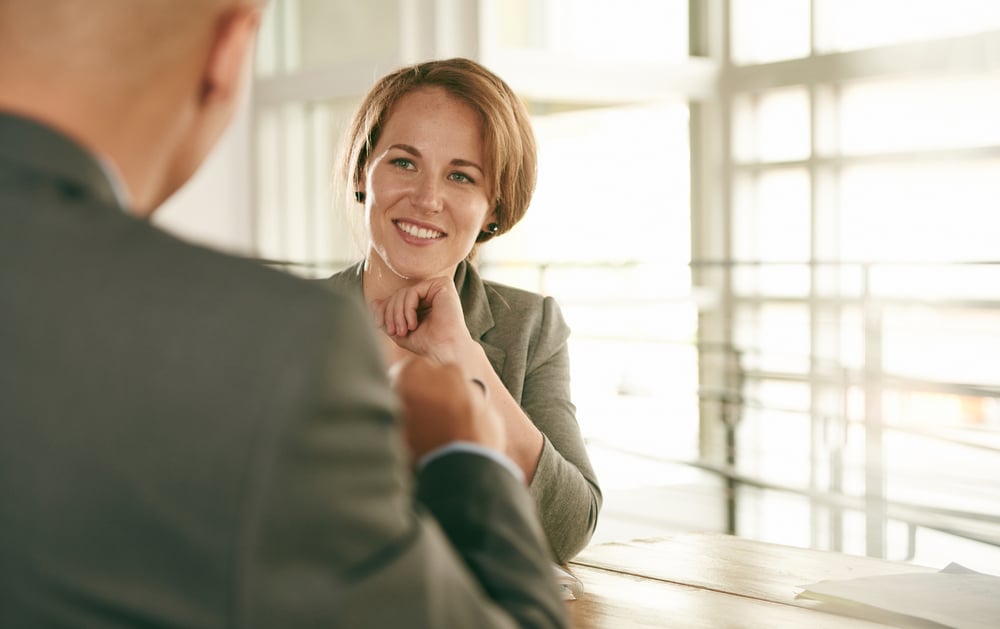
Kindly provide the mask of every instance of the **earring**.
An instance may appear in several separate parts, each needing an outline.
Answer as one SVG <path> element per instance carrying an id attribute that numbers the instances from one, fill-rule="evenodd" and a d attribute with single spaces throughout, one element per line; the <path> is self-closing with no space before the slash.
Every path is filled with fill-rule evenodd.
<path id="1" fill-rule="evenodd" d="M 493 222 L 488 224 L 486 230 L 489 234 L 494 235 L 498 233 L 499 227 L 498 223 Z"/>
<path id="2" fill-rule="evenodd" d="M 355 194 L 355 199 L 360 203 L 364 203 L 366 198 L 366 196 L 364 192 L 360 191 L 356 191 Z"/>

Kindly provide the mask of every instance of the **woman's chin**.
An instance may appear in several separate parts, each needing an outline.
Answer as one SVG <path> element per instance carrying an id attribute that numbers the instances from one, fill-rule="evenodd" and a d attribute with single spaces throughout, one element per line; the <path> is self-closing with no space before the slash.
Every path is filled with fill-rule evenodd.
<path id="1" fill-rule="evenodd" d="M 387 262 L 389 267 L 398 277 L 414 282 L 444 276 L 451 277 L 454 273 L 454 269 L 457 264 L 449 267 L 442 267 L 439 265 L 433 265 L 423 264 L 418 261 L 391 260 Z"/>

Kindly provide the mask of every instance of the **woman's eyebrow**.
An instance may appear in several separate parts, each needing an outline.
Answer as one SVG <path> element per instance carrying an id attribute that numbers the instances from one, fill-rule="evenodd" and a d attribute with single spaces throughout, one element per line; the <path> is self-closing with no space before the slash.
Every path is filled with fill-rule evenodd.
<path id="1" fill-rule="evenodd" d="M 415 156 L 421 156 L 420 152 L 417 148 L 410 145 L 401 143 L 390 145 L 390 149 L 394 148 L 402 150 Z"/>
<path id="2" fill-rule="evenodd" d="M 474 168 L 485 174 L 483 167 L 476 162 L 460 158 L 455 158 L 450 161 L 450 164 L 454 166 Z M 397 143 L 390 146 L 389 149 L 398 149 L 417 157 L 422 157 L 422 153 L 415 147 L 411 145 L 403 143 Z"/>
<path id="3" fill-rule="evenodd" d="M 485 172 L 483 168 L 478 164 L 474 162 L 468 160 L 456 158 L 456 159 L 451 160 L 451 164 L 455 166 L 467 167 L 471 167 L 476 169 L 483 173 Z"/>

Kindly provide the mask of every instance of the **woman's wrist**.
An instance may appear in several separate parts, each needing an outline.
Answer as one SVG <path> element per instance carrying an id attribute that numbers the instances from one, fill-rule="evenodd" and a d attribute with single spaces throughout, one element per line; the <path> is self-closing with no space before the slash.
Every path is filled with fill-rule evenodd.
<path id="1" fill-rule="evenodd" d="M 460 365 L 468 371 L 470 376 L 483 377 L 478 373 L 478 369 L 473 370 L 479 361 L 480 356 L 485 359 L 485 354 L 479 345 L 471 337 L 464 339 L 457 339 L 452 341 L 435 343 L 430 349 L 429 357 L 439 363 L 455 363 Z"/>

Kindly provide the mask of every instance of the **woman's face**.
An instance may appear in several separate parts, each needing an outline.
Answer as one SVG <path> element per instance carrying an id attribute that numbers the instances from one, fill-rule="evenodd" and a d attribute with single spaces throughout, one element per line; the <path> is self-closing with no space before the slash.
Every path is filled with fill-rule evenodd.
<path id="1" fill-rule="evenodd" d="M 383 264 L 402 279 L 418 280 L 440 276 L 451 276 L 459 262 L 469 255 L 478 235 L 493 218 L 485 168 L 480 118 L 473 109 L 441 88 L 428 86 L 411 92 L 399 99 L 389 114 L 365 170 L 366 215 L 370 240 L 369 264 Z"/>

